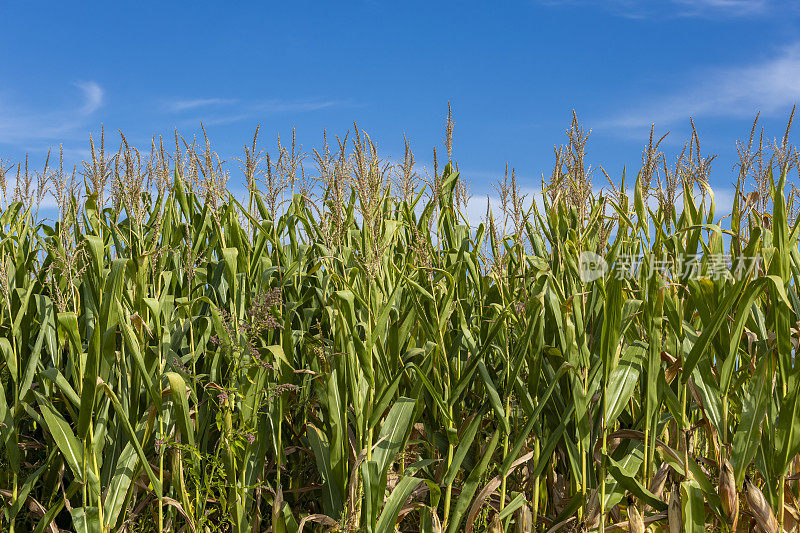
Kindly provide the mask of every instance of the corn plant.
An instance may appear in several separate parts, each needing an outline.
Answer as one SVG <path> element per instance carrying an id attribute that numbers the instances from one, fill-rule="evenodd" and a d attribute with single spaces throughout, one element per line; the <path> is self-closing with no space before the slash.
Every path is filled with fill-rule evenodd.
<path id="1" fill-rule="evenodd" d="M 78 173 L 49 166 L 35 175 L 0 163 L 0 462 L 0 528 L 10 531 L 187 531 L 198 532 L 405 531 L 613 531 L 796 530 L 800 521 L 800 385 L 796 352 L 800 339 L 798 191 L 790 184 L 800 165 L 786 134 L 773 150 L 752 140 L 742 144 L 733 207 L 720 216 L 708 179 L 711 158 L 702 157 L 696 132 L 672 166 L 651 137 L 639 172 L 597 189 L 585 160 L 587 137 L 575 118 L 537 197 L 522 195 L 513 168 L 497 183 L 497 202 L 480 221 L 469 219 L 467 185 L 452 157 L 452 121 L 446 128 L 447 161 L 421 179 L 408 143 L 402 162 L 385 161 L 371 138 L 358 129 L 308 156 L 294 140 L 270 155 L 260 150 L 256 133 L 240 161 L 245 195 L 227 190 L 231 169 L 204 143 L 189 143 L 177 135 L 171 152 L 161 139 L 141 153 L 122 137 L 118 151 L 109 154 L 104 137 Z M 52 194 L 56 209 L 41 202 Z"/>

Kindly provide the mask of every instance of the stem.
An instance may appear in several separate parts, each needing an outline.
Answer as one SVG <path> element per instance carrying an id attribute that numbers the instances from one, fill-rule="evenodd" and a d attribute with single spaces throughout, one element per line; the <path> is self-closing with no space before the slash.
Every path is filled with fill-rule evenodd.
<path id="1" fill-rule="evenodd" d="M 444 504 L 444 511 L 442 523 L 442 531 L 446 530 L 448 523 L 450 509 L 452 496 L 452 482 L 449 482 L 446 488 Z M 448 472 L 453 459 L 453 450 L 454 448 L 452 444 L 448 444 L 447 467 L 444 472 Z"/>
<path id="2" fill-rule="evenodd" d="M 533 480 L 534 484 L 533 504 L 532 531 L 535 532 L 537 523 L 539 499 L 539 480 L 538 476 Z M 540 455 L 540 447 L 539 440 L 540 439 L 536 438 L 534 448 L 534 463 L 538 464 Z M 585 481 L 584 484 L 585 487 Z"/>
<path id="3" fill-rule="evenodd" d="M 645 486 L 647 486 L 647 482 L 649 478 L 649 471 L 650 465 L 648 460 L 649 446 L 650 424 L 649 417 L 646 417 L 645 423 L 644 436 L 644 448 L 642 470 L 642 475 Z"/>
<path id="4" fill-rule="evenodd" d="M 158 514 L 159 530 L 163 532 L 163 469 L 163 454 L 165 450 L 161 449 L 161 453 L 159 457 L 159 483 L 161 486 L 161 490 L 158 495 Z M 163 423 L 160 419 L 160 439 L 163 434 Z"/>
<path id="5" fill-rule="evenodd" d="M 684 457 L 684 471 L 687 478 L 688 478 L 690 474 L 689 470 L 688 453 L 688 429 L 687 431 L 688 422 L 686 413 L 687 399 L 687 385 L 683 384 L 681 388 L 681 439 Z"/>
<path id="6" fill-rule="evenodd" d="M 93 422 L 90 417 L 89 426 L 89 443 L 92 448 L 92 455 L 93 467 L 99 478 L 100 474 L 100 470 L 97 462 L 97 458 L 94 452 L 93 447 L 94 437 L 93 426 Z M 102 530 L 103 518 L 103 502 L 102 497 L 98 496 L 98 502 L 97 502 L 99 517 L 100 525 Z"/>
<path id="7" fill-rule="evenodd" d="M 722 402 L 722 431 L 721 440 L 723 445 L 728 443 L 728 396 L 727 392 L 723 395 Z"/>
<path id="8" fill-rule="evenodd" d="M 14 393 L 14 405 L 12 413 L 12 425 L 15 434 L 18 434 L 16 430 L 16 411 L 19 407 L 19 388 L 20 356 L 17 347 L 17 337 L 13 333 L 13 317 L 11 314 L 11 302 L 7 292 L 6 295 L 6 303 L 9 314 L 9 320 L 12 325 L 11 333 L 12 348 L 16 366 L 16 371 Z M 12 477 L 12 505 L 18 500 L 18 473 L 13 470 Z M 10 532 L 14 533 L 15 529 L 15 517 L 10 524 Z M 4 263 L 0 263 L 0 268 L 5 268 Z M 11 455 L 9 452 L 9 460 Z"/>
<path id="9" fill-rule="evenodd" d="M 784 531 L 784 518 L 785 496 L 785 481 L 786 477 L 785 472 L 780 475 L 779 479 L 778 496 L 779 503 L 777 516 L 779 528 L 777 529 L 781 532 Z"/>
<path id="10" fill-rule="evenodd" d="M 451 391 L 450 370 L 450 365 L 445 348 L 444 337 L 440 328 L 438 331 L 438 338 L 439 350 L 447 367 L 445 374 L 445 379 L 443 386 L 446 398 Z M 452 495 L 452 482 L 447 484 L 444 506 L 444 513 L 442 523 L 442 530 L 446 530 L 448 524 Z M 453 460 L 454 451 L 454 447 L 448 436 L 448 442 L 447 467 L 444 471 L 446 475 L 450 468 Z M 453 420 L 453 409 L 450 405 L 449 410 L 450 419 Z M 449 427 L 451 423 L 446 421 L 446 425 Z M 437 317 L 440 312 L 437 308 Z"/>
<path id="11" fill-rule="evenodd" d="M 510 395 L 514 385 L 510 382 L 511 365 L 511 361 L 509 345 L 509 329 L 508 318 L 504 319 L 505 332 L 505 368 L 506 372 L 505 380 L 505 384 L 507 392 L 504 413 L 506 424 L 510 431 Z M 507 472 L 503 472 L 501 484 L 500 505 L 500 512 L 504 509 L 506 500 L 507 482 Z M 503 448 L 503 463 L 505 463 L 508 453 L 510 434 L 507 432 L 504 437 Z M 503 305 L 506 306 L 506 299 L 503 293 Z"/>
<path id="12" fill-rule="evenodd" d="M 588 489 L 588 472 L 587 467 L 589 451 L 585 448 L 585 443 L 581 441 L 580 446 L 581 459 L 582 477 L 582 504 L 580 509 L 581 513 L 581 520 L 586 514 L 586 509 Z M 585 398 L 588 393 L 588 370 L 585 369 L 582 376 L 583 384 L 583 392 Z M 536 447 L 537 445 L 537 455 L 539 443 L 537 438 Z"/>
<path id="13" fill-rule="evenodd" d="M 194 406 L 195 418 L 199 412 L 199 397 L 197 393 L 197 382 L 196 361 L 195 344 L 193 330 L 193 316 L 192 314 L 193 302 L 190 302 L 189 307 L 188 319 L 189 323 L 189 336 L 192 372 L 191 380 L 192 382 L 192 393 L 190 397 L 194 396 Z M 195 481 L 199 483 L 200 477 L 197 469 L 196 462 L 192 461 L 192 473 L 195 477 Z M 195 505 L 196 509 L 200 509 L 200 490 L 195 490 Z M 191 280 L 190 282 L 190 296 L 191 294 Z"/>
<path id="14" fill-rule="evenodd" d="M 281 398 L 277 399 L 278 410 L 276 440 L 276 487 L 280 487 L 281 483 L 282 453 L 282 433 L 283 411 Z"/>
<path id="15" fill-rule="evenodd" d="M 18 477 L 17 473 L 13 473 L 12 490 L 12 506 L 14 502 L 15 503 L 18 497 Z M 9 532 L 11 533 L 15 533 L 15 518 L 13 518 L 10 523 L 10 527 Z"/>
<path id="16" fill-rule="evenodd" d="M 607 396 L 605 389 L 604 388 L 602 396 L 602 407 L 603 411 L 602 416 L 602 450 L 600 470 L 600 532 L 604 533 L 605 529 L 605 490 L 606 464 L 607 442 L 606 412 Z"/>
<path id="17" fill-rule="evenodd" d="M 158 517 L 159 531 L 164 531 L 163 522 L 163 498 L 164 486 L 163 482 L 164 464 L 164 455 L 165 451 L 163 442 L 164 434 L 163 412 L 159 408 L 159 438 L 162 442 L 159 451 L 159 481 L 160 489 L 158 495 Z M 160 390 L 162 386 L 163 368 L 163 356 L 160 342 L 158 353 L 159 358 L 158 367 L 158 385 Z"/>
<path id="18" fill-rule="evenodd" d="M 442 523 L 442 530 L 445 531 L 448 523 L 452 497 L 452 491 L 453 481 L 451 481 L 447 484 L 444 505 L 444 511 Z M 448 438 L 448 448 L 446 468 L 444 471 L 446 476 L 449 471 L 453 461 L 454 451 L 454 446 Z M 451 420 L 453 416 L 453 410 L 452 406 L 449 406 L 449 413 Z"/>
<path id="19" fill-rule="evenodd" d="M 581 483 L 580 488 L 581 500 L 581 505 L 578 511 L 578 519 L 582 521 L 586 513 L 586 506 L 587 500 L 586 496 L 587 492 L 587 471 L 586 450 L 585 450 L 582 442 L 578 442 L 581 464 Z"/>
<path id="20" fill-rule="evenodd" d="M 504 509 L 506 500 L 507 482 L 507 473 L 503 472 L 501 484 L 500 503 L 500 512 Z M 503 448 L 503 461 L 504 463 L 508 455 L 509 441 L 509 433 L 505 434 Z M 510 398 L 506 398 L 505 414 L 505 418 L 508 423 L 509 420 L 510 402 Z"/>

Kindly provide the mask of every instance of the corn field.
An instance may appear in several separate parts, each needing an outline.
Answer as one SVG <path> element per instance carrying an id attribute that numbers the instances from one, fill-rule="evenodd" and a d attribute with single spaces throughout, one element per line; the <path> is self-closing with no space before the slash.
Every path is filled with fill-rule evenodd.
<path id="1" fill-rule="evenodd" d="M 365 133 L 357 129 L 307 155 L 294 140 L 269 156 L 253 138 L 237 161 L 224 163 L 207 141 L 157 140 L 140 152 L 123 137 L 117 150 L 92 141 L 90 160 L 71 172 L 50 156 L 42 171 L 0 162 L 0 448 L 0 530 L 16 532 L 260 532 L 341 531 L 390 532 L 701 531 L 796 531 L 800 522 L 800 367 L 795 355 L 800 335 L 798 194 L 790 183 L 798 172 L 798 153 L 784 140 L 766 144 L 755 128 L 740 146 L 733 206 L 719 214 L 696 132 L 675 162 L 668 162 L 651 135 L 638 172 L 598 188 L 586 160 L 587 136 L 575 120 L 539 195 L 524 195 L 513 171 L 505 173 L 481 221 L 469 220 L 467 182 L 452 159 L 452 121 L 447 121 L 446 160 L 419 171 L 408 143 L 402 160 L 389 162 Z M 226 188 L 231 171 L 246 188 L 239 196 Z"/>

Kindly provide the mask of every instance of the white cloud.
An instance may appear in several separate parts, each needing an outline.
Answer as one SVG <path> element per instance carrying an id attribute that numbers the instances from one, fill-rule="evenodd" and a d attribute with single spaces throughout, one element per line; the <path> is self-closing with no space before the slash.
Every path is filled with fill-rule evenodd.
<path id="1" fill-rule="evenodd" d="M 768 0 L 672 0 L 673 3 L 681 6 L 685 6 L 686 14 L 695 14 L 700 15 L 712 11 L 729 15 L 737 16 L 762 13 L 766 13 L 772 7 L 772 3 Z"/>
<path id="2" fill-rule="evenodd" d="M 174 112 L 180 112 L 201 107 L 220 106 L 228 105 L 236 103 L 236 99 L 220 98 L 206 98 L 204 99 L 189 99 L 173 101 L 168 104 L 169 109 Z"/>
<path id="3" fill-rule="evenodd" d="M 690 17 L 733 17 L 763 15 L 771 12 L 781 0 L 670 0 L 663 2 L 654 2 L 650 0 L 536 0 L 541 4 L 548 6 L 581 6 L 592 5 L 601 7 L 614 14 L 629 18 L 646 18 L 652 16 Z M 781 5 L 782 10 L 787 8 Z"/>
<path id="4" fill-rule="evenodd" d="M 284 113 L 300 113 L 313 112 L 343 106 L 353 106 L 352 102 L 345 100 L 319 99 L 304 99 L 290 100 L 276 99 L 248 102 L 247 103 L 232 99 L 218 98 L 213 98 L 202 100 L 190 100 L 175 102 L 170 106 L 173 111 L 195 110 L 197 114 L 201 112 L 200 108 L 211 108 L 202 110 L 202 116 L 198 115 L 184 122 L 195 124 L 200 121 L 207 125 L 217 125 L 228 124 L 253 119 L 260 116 Z M 224 103 L 226 107 L 224 113 L 214 108 Z"/>
<path id="5" fill-rule="evenodd" d="M 345 103 L 337 100 L 319 100 L 291 101 L 271 100 L 254 105 L 254 109 L 266 112 L 276 113 L 281 112 L 302 112 L 315 111 L 333 107 Z"/>
<path id="6" fill-rule="evenodd" d="M 60 139 L 75 133 L 77 129 L 85 124 L 89 118 L 103 105 L 104 97 L 104 91 L 98 83 L 93 81 L 86 81 L 73 84 L 82 92 L 82 101 L 62 109 L 52 109 L 44 111 L 33 111 L 18 105 L 0 105 L 0 143 L 12 143 L 16 144 L 32 140 L 41 140 Z"/>
<path id="7" fill-rule="evenodd" d="M 104 90 L 95 81 L 90 81 L 86 82 L 78 82 L 74 84 L 84 92 L 85 103 L 79 112 L 84 115 L 89 115 L 93 113 L 102 106 L 104 97 Z"/>
<path id="8" fill-rule="evenodd" d="M 787 113 L 800 98 L 800 43 L 785 48 L 774 56 L 756 64 L 737 67 L 708 69 L 693 83 L 670 94 L 655 98 L 646 104 L 636 106 L 614 118 L 601 122 L 601 126 L 628 128 L 649 128 L 650 124 L 667 125 L 686 120 L 690 116 L 753 118 L 757 112 L 767 115 Z"/>

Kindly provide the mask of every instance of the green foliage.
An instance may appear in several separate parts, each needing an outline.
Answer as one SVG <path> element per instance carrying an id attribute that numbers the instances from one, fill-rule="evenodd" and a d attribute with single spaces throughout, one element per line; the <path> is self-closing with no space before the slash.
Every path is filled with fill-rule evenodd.
<path id="1" fill-rule="evenodd" d="M 169 156 L 156 149 L 146 161 L 124 142 L 114 164 L 101 152 L 87 166 L 83 193 L 56 174 L 58 215 L 50 222 L 22 192 L 0 212 L 0 500 L 0 530 L 291 532 L 334 529 L 387 533 L 399 530 L 455 532 L 485 526 L 542 531 L 564 527 L 603 530 L 637 504 L 646 523 L 702 531 L 732 523 L 722 510 L 718 464 L 730 460 L 738 492 L 748 476 L 786 529 L 796 515 L 800 411 L 797 361 L 800 259 L 793 192 L 786 200 L 786 165 L 771 165 L 760 178 L 772 184 L 771 167 L 778 166 L 779 182 L 747 196 L 741 177 L 729 230 L 715 216 L 713 195 L 704 180 L 705 162 L 692 152 L 653 188 L 652 142 L 631 201 L 623 184 L 610 194 L 594 193 L 582 163 L 582 132 L 573 124 L 570 147 L 558 164 L 539 204 L 520 195 L 513 173 L 499 184 L 501 205 L 477 226 L 467 219 L 467 189 L 452 162 L 419 188 L 410 157 L 392 167 L 379 160 L 374 143 L 357 130 L 355 145 L 316 153 L 319 183 L 314 185 L 293 145 L 265 164 L 253 141 L 242 162 L 248 195 L 238 200 L 224 188 L 227 176 L 212 152 L 189 145 Z M 611 267 L 593 279 L 585 277 L 587 251 Z M 713 256 L 726 253 L 744 272 L 719 272 Z M 641 257 L 642 268 L 624 276 L 617 267 L 626 256 Z M 684 258 L 701 253 L 691 276 L 682 270 Z"/>

